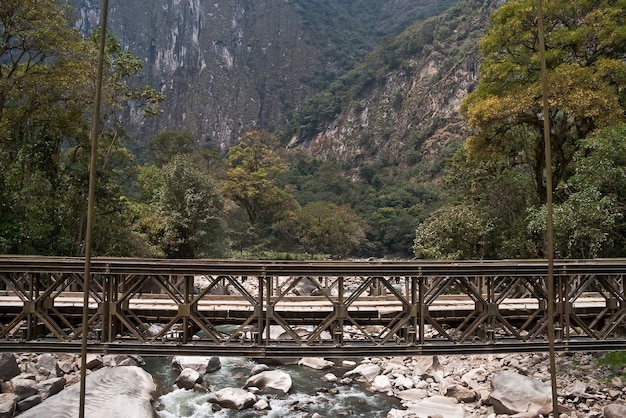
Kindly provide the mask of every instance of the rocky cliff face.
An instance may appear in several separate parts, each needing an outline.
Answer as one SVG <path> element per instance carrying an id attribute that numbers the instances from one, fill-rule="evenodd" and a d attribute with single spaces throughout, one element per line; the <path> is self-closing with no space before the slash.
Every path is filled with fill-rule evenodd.
<path id="1" fill-rule="evenodd" d="M 435 28 L 431 42 L 420 52 L 387 73 L 381 81 L 367 91 L 361 92 L 359 100 L 347 108 L 331 123 L 311 140 L 303 143 L 294 137 L 293 143 L 298 143 L 316 155 L 338 160 L 348 166 L 354 167 L 373 159 L 384 159 L 401 164 L 412 164 L 419 161 L 431 160 L 449 145 L 459 145 L 466 137 L 469 132 L 465 122 L 458 112 L 463 100 L 476 85 L 479 74 L 479 40 L 488 22 L 488 15 L 504 2 L 500 0 L 468 0 L 459 3 L 448 12 L 431 20 L 429 27 Z"/>
<path id="2" fill-rule="evenodd" d="M 328 45 L 340 45 L 343 37 L 329 32 L 321 22 L 333 22 L 335 9 L 342 7 L 345 13 L 347 3 L 361 15 L 375 23 L 377 31 L 373 39 L 388 35 L 411 23 L 411 17 L 425 16 L 456 0 L 345 0 L 340 6 L 332 0 L 216 0 L 209 2 L 198 0 L 154 0 L 134 1 L 110 0 L 109 28 L 120 40 L 123 46 L 144 60 L 144 74 L 138 83 L 151 85 L 166 94 L 163 115 L 146 121 L 134 112 L 133 127 L 141 129 L 141 136 L 147 137 L 163 129 L 188 129 L 196 133 L 200 141 L 225 148 L 232 144 L 242 131 L 259 126 L 270 129 L 285 121 L 289 113 L 318 88 L 308 81 L 328 71 L 341 72 L 350 60 L 338 65 L 328 52 Z M 79 14 L 78 25 L 85 33 L 90 33 L 99 23 L 101 1 L 97 0 L 72 0 Z M 343 26 L 357 22 L 356 17 L 347 12 Z M 315 20 L 311 12 L 322 13 Z"/>

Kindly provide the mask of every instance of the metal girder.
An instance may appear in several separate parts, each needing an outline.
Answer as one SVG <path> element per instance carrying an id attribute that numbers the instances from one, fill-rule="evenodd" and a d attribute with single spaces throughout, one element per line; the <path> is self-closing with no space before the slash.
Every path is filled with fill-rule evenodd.
<path id="1" fill-rule="evenodd" d="M 625 259 L 556 261 L 555 266 L 556 299 L 549 301 L 546 288 L 547 261 L 543 260 L 435 262 L 301 262 L 209 260 L 163 260 L 96 258 L 93 262 L 89 293 L 91 315 L 87 326 L 90 349 L 97 351 L 113 347 L 152 352 L 191 352 L 202 346 L 204 352 L 226 350 L 219 355 L 315 355 L 325 352 L 352 354 L 357 352 L 418 353 L 436 349 L 451 352 L 545 351 L 549 319 L 556 325 L 558 350 L 603 349 L 626 343 L 626 298 L 624 294 Z M 0 350 L 44 346 L 51 338 L 71 352 L 81 335 L 82 287 L 81 258 L 0 256 Z M 549 303 L 555 307 L 553 319 L 546 316 Z M 302 295 L 302 287 L 309 289 L 307 295 Z"/>

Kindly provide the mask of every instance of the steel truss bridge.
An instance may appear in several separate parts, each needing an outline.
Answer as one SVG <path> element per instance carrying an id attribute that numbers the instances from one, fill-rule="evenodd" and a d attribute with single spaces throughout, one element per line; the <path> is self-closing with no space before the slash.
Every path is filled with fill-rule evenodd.
<path id="1" fill-rule="evenodd" d="M 437 262 L 310 262 L 93 258 L 90 266 L 88 351 L 98 353 L 136 353 L 146 355 L 169 355 L 173 354 L 263 357 L 339 357 L 548 351 L 548 323 L 554 321 L 556 351 L 606 351 L 626 348 L 626 306 L 625 287 L 626 259 L 576 260 L 555 260 L 553 265 L 554 301 L 547 298 L 548 261 L 542 260 Z M 81 352 L 84 287 L 84 258 L 0 256 L 0 351 L 21 352 Z M 548 318 L 549 303 L 553 303 L 554 317 Z"/>

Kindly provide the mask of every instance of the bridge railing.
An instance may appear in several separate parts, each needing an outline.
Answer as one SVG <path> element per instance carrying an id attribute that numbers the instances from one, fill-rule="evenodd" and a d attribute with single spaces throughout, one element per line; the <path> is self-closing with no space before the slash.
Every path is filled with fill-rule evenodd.
<path id="1" fill-rule="evenodd" d="M 544 260 L 443 262 L 277 262 L 214 260 L 160 260 L 97 258 L 92 261 L 89 295 L 90 318 L 87 329 L 90 343 L 98 347 L 129 343 L 140 344 L 143 348 L 192 346 L 227 350 L 234 347 L 265 352 L 270 348 L 289 347 L 283 353 L 341 350 L 357 347 L 404 352 L 495 350 L 540 350 L 546 347 L 548 323 L 547 264 Z M 82 259 L 0 256 L 0 348 L 2 343 L 42 341 L 75 342 L 82 338 L 82 311 L 84 284 Z M 560 349 L 571 350 L 576 348 L 601 349 L 622 343 L 626 322 L 626 300 L 624 294 L 625 260 L 556 260 L 554 268 L 555 295 L 553 320 Z"/>

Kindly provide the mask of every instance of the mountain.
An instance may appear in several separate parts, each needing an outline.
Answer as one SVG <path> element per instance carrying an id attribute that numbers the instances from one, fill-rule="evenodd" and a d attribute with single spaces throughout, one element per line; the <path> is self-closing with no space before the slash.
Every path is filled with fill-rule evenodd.
<path id="1" fill-rule="evenodd" d="M 144 60 L 144 72 L 136 83 L 150 85 L 166 94 L 162 116 L 145 120 L 131 108 L 131 129 L 145 140 L 159 131 L 188 129 L 196 134 L 201 143 L 226 148 L 235 142 L 242 132 L 257 127 L 272 129 L 286 122 L 290 114 L 299 108 L 305 99 L 328 85 L 358 62 L 384 38 L 396 36 L 413 23 L 441 12 L 459 0 L 281 0 L 216 0 L 209 2 L 198 0 L 140 0 L 134 1 L 110 0 L 108 29 L 119 38 L 123 47 Z M 77 11 L 77 26 L 86 34 L 91 33 L 99 23 L 101 0 L 71 0 Z"/>
<path id="2" fill-rule="evenodd" d="M 357 167 L 373 160 L 383 160 L 396 164 L 411 165 L 424 160 L 441 159 L 441 154 L 458 147 L 468 135 L 468 127 L 458 112 L 462 101 L 477 84 L 479 75 L 479 41 L 489 21 L 488 17 L 504 1 L 500 0 L 461 0 L 444 13 L 423 21 L 416 22 L 396 37 L 383 43 L 352 70 L 316 96 L 308 100 L 285 134 L 290 146 L 303 148 L 315 156 L 338 161 L 348 167 Z"/>

